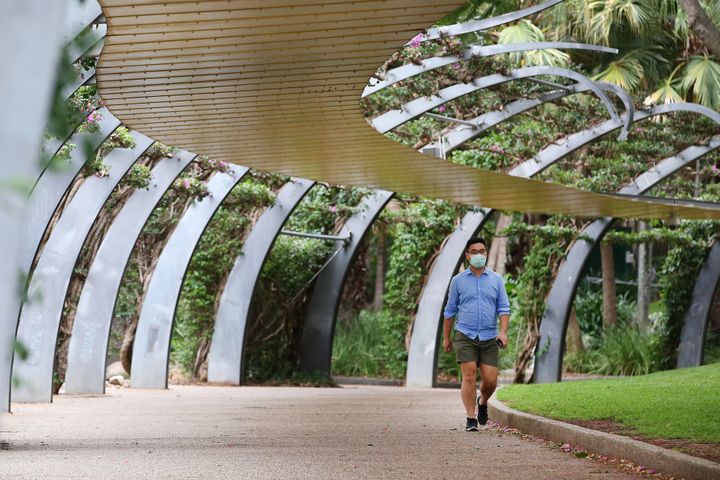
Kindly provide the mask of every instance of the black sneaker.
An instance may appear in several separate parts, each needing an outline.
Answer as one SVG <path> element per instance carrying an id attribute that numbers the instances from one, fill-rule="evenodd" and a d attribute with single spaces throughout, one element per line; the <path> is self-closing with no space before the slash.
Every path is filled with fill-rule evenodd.
<path id="1" fill-rule="evenodd" d="M 478 421 L 480 425 L 486 425 L 486 424 L 488 420 L 488 411 L 487 404 L 481 405 L 480 403 L 481 397 L 479 396 L 477 397 L 478 415 Z"/>
<path id="2" fill-rule="evenodd" d="M 474 418 L 467 417 L 466 427 L 465 430 L 469 432 L 474 431 L 478 431 L 478 420 Z"/>

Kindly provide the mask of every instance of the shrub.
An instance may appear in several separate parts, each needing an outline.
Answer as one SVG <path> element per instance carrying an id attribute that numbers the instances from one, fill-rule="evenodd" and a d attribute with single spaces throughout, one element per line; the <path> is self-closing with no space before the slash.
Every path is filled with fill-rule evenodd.
<path id="1" fill-rule="evenodd" d="M 405 374 L 406 362 L 406 355 L 404 345 L 404 330 L 407 320 L 401 316 L 395 315 L 388 311 L 373 312 L 369 311 L 361 311 L 355 320 L 338 325 L 335 336 L 333 350 L 333 373 L 341 375 L 357 376 L 403 378 Z"/>

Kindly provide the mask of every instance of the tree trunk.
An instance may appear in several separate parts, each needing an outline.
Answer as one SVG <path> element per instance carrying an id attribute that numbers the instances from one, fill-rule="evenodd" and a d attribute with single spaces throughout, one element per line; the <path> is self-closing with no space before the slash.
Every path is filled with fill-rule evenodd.
<path id="1" fill-rule="evenodd" d="M 698 0 L 678 0 L 678 2 L 688 16 L 688 25 L 696 36 L 700 38 L 709 51 L 715 56 L 720 57 L 720 30 L 712 21 Z"/>
<path id="2" fill-rule="evenodd" d="M 636 317 L 636 322 L 641 331 L 645 331 L 648 323 L 649 310 L 649 306 L 651 299 L 651 272 L 652 252 L 650 243 L 643 243 L 638 246 L 638 297 Z M 646 230 L 647 226 L 645 222 L 639 222 L 639 231 Z"/>
<path id="3" fill-rule="evenodd" d="M 139 315 L 134 315 L 130 321 L 126 330 L 120 350 L 120 360 L 125 371 L 129 374 L 131 374 L 131 368 L 133 351 L 134 341 L 139 319 Z"/>
<path id="4" fill-rule="evenodd" d="M 376 238 L 376 266 L 374 283 L 373 306 L 373 311 L 380 311 L 383 307 L 384 284 L 385 278 L 385 262 L 386 238 L 384 232 L 380 232 Z"/>
<path id="5" fill-rule="evenodd" d="M 613 247 L 611 243 L 601 242 L 600 247 L 602 266 L 602 283 L 603 305 L 602 316 L 603 314 L 603 330 L 617 323 L 617 303 L 614 262 Z"/>
<path id="6" fill-rule="evenodd" d="M 585 348 L 582 339 L 580 327 L 576 315 L 575 309 L 573 307 L 570 313 L 568 327 L 566 337 L 566 352 L 571 353 L 581 353 L 585 352 Z"/>
<path id="7" fill-rule="evenodd" d="M 508 227 L 511 222 L 512 218 L 509 216 L 501 214 L 498 218 L 495 233 L 495 237 L 493 240 L 488 258 L 488 267 L 503 276 L 506 272 L 507 246 L 508 239 L 504 236 L 499 235 Z"/>

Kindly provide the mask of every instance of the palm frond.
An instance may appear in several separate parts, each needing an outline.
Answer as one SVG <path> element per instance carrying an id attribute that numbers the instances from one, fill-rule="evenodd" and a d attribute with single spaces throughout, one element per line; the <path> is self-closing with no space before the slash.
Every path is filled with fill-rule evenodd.
<path id="1" fill-rule="evenodd" d="M 565 53 L 556 49 L 544 49 L 508 54 L 508 56 L 513 63 L 519 64 L 524 66 L 533 65 L 545 65 L 560 66 L 567 65 L 571 58 Z M 499 44 L 521 43 L 532 42 L 540 42 L 545 40 L 545 36 L 542 30 L 527 20 L 522 20 L 514 25 L 505 28 L 499 33 L 498 40 Z"/>
<path id="2" fill-rule="evenodd" d="M 645 72 L 642 63 L 631 53 L 617 60 L 609 63 L 605 69 L 593 77 L 594 80 L 599 80 L 614 84 L 632 92 L 637 91 L 642 85 Z"/>
<path id="3" fill-rule="evenodd" d="M 690 57 L 683 72 L 680 87 L 683 92 L 694 101 L 701 104 L 716 110 L 720 109 L 720 65 L 711 59 L 706 55 Z"/>

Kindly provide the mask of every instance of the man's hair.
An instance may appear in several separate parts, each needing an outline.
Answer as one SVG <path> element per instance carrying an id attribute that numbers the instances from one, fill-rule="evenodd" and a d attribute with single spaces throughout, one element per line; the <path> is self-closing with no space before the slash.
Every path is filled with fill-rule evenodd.
<path id="1" fill-rule="evenodd" d="M 466 244 L 465 252 L 466 251 L 468 251 L 469 247 L 474 244 L 478 243 L 482 243 L 486 248 L 487 250 L 487 244 L 484 238 L 478 237 L 474 237 L 469 240 Z"/>

